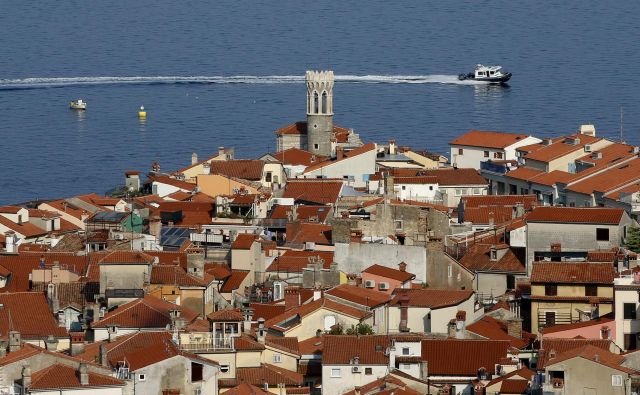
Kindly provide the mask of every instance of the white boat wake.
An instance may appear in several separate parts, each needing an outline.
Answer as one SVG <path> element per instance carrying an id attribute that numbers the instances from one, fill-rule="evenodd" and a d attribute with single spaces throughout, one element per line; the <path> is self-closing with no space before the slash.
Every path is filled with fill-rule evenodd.
<path id="1" fill-rule="evenodd" d="M 301 75 L 283 75 L 259 76 L 239 75 L 237 76 L 109 76 L 87 77 L 37 77 L 18 79 L 0 79 L 0 90 L 29 89 L 74 86 L 109 85 L 138 84 L 281 84 L 304 83 L 305 77 Z M 457 75 L 335 75 L 335 80 L 344 83 L 402 84 L 443 84 L 476 85 L 482 83 L 475 81 L 459 81 Z"/>

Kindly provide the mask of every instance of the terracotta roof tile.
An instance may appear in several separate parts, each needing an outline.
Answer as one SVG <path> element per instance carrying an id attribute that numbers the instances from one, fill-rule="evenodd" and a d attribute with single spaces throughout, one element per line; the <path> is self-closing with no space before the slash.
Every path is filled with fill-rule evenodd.
<path id="1" fill-rule="evenodd" d="M 587 178 L 581 179 L 570 183 L 564 188 L 568 191 L 584 194 L 591 194 L 595 191 L 604 192 L 608 192 L 625 187 L 627 184 L 636 183 L 640 180 L 640 160 L 636 159 L 631 161 L 609 169 L 605 171 Z"/>
<path id="2" fill-rule="evenodd" d="M 503 358 L 507 357 L 508 349 L 510 346 L 510 341 L 494 340 L 426 339 L 422 341 L 422 358 L 429 363 L 429 375 L 446 376 L 476 376 L 479 368 L 485 368 L 488 373 L 495 374 L 495 365 L 500 363 Z"/>
<path id="3" fill-rule="evenodd" d="M 609 264 L 605 263 L 571 262 L 534 262 L 531 277 L 531 283 L 558 283 L 613 284 L 613 280 L 615 273 L 613 266 Z"/>
<path id="4" fill-rule="evenodd" d="M 50 268 L 57 261 L 61 268 L 69 270 L 81 276 L 84 275 L 88 262 L 87 256 L 78 256 L 74 254 L 48 252 L 40 253 L 42 252 L 34 253 L 23 252 L 18 255 L 12 255 L 0 256 L 0 264 L 12 273 L 11 279 L 4 288 L 0 288 L 0 292 L 11 292 L 26 291 L 30 290 L 30 278 L 32 270 L 40 267 L 41 260 L 43 259 L 46 268 Z"/>
<path id="5" fill-rule="evenodd" d="M 323 354 L 322 359 L 323 365 L 349 365 L 354 357 L 358 357 L 360 365 L 387 365 L 389 357 L 384 353 L 392 344 L 392 342 L 400 337 L 404 341 L 413 340 L 419 342 L 424 336 L 417 334 L 404 334 L 402 335 L 373 335 L 359 336 L 337 335 L 323 335 Z"/>
<path id="6" fill-rule="evenodd" d="M 477 147 L 496 148 L 500 148 L 502 149 L 514 144 L 528 137 L 528 135 L 524 134 L 509 133 L 505 132 L 489 131 L 472 130 L 464 134 L 449 142 L 450 145 L 460 145 Z"/>
<path id="7" fill-rule="evenodd" d="M 296 148 L 292 148 L 282 151 L 272 154 L 273 157 L 284 164 L 298 166 L 309 166 L 322 161 L 326 160 L 327 158 L 323 156 L 319 156 L 315 155 L 308 151 L 303 150 Z"/>
<path id="8" fill-rule="evenodd" d="M 239 288 L 242 283 L 247 276 L 250 272 L 247 270 L 232 270 L 231 274 L 226 280 L 220 290 L 221 293 L 229 293 Z"/>
<path id="9" fill-rule="evenodd" d="M 11 214 L 17 214 L 21 209 L 22 211 L 23 207 L 17 206 L 1 206 L 0 209 L 0 213 Z"/>
<path id="10" fill-rule="evenodd" d="M 396 269 L 391 268 L 377 264 L 375 264 L 365 269 L 362 273 L 366 273 L 370 274 L 384 277 L 403 282 L 411 281 L 415 278 L 414 274 Z"/>
<path id="11" fill-rule="evenodd" d="M 371 315 L 371 313 L 358 309 L 324 298 L 319 299 L 295 308 L 288 310 L 281 314 L 270 319 L 265 322 L 266 327 L 287 329 L 297 326 L 295 323 L 285 328 L 279 325 L 296 317 L 301 319 L 310 314 L 323 308 L 332 311 L 349 316 L 354 318 L 361 319 L 365 318 Z"/>
<path id="12" fill-rule="evenodd" d="M 223 392 L 220 394 L 229 395 L 270 395 L 271 393 L 263 391 L 262 389 L 258 387 L 245 382 L 243 382 L 238 385 Z M 287 393 L 291 393 L 288 390 Z"/>
<path id="13" fill-rule="evenodd" d="M 289 214 L 294 215 L 297 220 L 308 221 L 312 219 L 318 222 L 325 222 L 331 211 L 330 207 L 323 205 L 305 205 L 293 206 L 275 205 L 270 213 L 269 218 L 272 219 L 289 219 Z"/>
<path id="14" fill-rule="evenodd" d="M 609 351 L 593 345 L 584 345 L 584 346 L 573 348 L 557 355 L 553 358 L 549 358 L 544 365 L 548 366 L 578 357 L 592 361 L 617 370 L 633 374 L 638 374 L 638 370 L 633 369 L 622 365 L 626 359 L 623 355 L 615 354 Z"/>
<path id="15" fill-rule="evenodd" d="M 219 310 L 211 313 L 207 315 L 208 319 L 215 322 L 240 322 L 244 321 L 244 317 L 239 309 L 222 309 L 224 310 Z"/>
<path id="16" fill-rule="evenodd" d="M 593 326 L 605 326 L 610 325 L 615 326 L 615 320 L 614 322 L 613 312 L 608 314 L 601 316 L 595 319 L 568 324 L 562 324 L 540 328 L 540 332 L 545 336 L 545 339 L 554 337 L 552 334 L 554 333 L 568 331 L 576 329 L 588 327 Z"/>
<path id="17" fill-rule="evenodd" d="M 161 175 L 148 175 L 148 182 L 151 183 L 155 182 L 170 185 L 181 189 L 187 191 L 192 191 L 198 186 L 194 183 L 180 180 L 167 176 Z"/>
<path id="18" fill-rule="evenodd" d="M 529 210 L 538 204 L 538 200 L 536 195 L 485 195 L 481 196 L 463 196 L 461 199 L 465 206 L 465 208 L 478 207 L 484 207 L 497 206 L 512 207 L 518 204 L 522 204 L 526 210 Z"/>
<path id="19" fill-rule="evenodd" d="M 88 374 L 89 383 L 85 385 L 81 384 L 78 369 L 64 364 L 58 363 L 49 366 L 32 374 L 31 385 L 28 387 L 33 390 L 64 389 L 83 388 L 87 386 L 92 387 L 121 387 L 125 385 L 124 381 L 106 375 L 95 373 L 89 371 Z"/>
<path id="20" fill-rule="evenodd" d="M 276 135 L 307 135 L 307 122 L 303 121 L 300 121 L 293 124 L 288 125 L 275 131 Z M 342 138 L 340 140 L 344 139 L 342 136 L 349 133 L 349 129 L 335 125 L 333 125 L 333 136 Z"/>
<path id="21" fill-rule="evenodd" d="M 316 336 L 299 342 L 299 349 L 301 354 L 304 355 L 322 354 L 323 350 L 324 340 L 324 336 Z"/>
<path id="22" fill-rule="evenodd" d="M 396 289 L 393 293 L 394 297 L 390 304 L 392 306 L 398 306 L 401 300 L 404 296 L 408 297 L 408 307 L 427 307 L 432 309 L 436 309 L 446 307 L 457 305 L 467 300 L 473 296 L 474 292 L 471 290 L 462 290 L 432 289 L 424 288 L 422 289 Z"/>
<path id="23" fill-rule="evenodd" d="M 332 245 L 332 226 L 323 224 L 315 223 L 301 222 L 289 222 L 286 227 L 287 243 L 290 244 L 303 244 L 307 242 L 313 242 L 322 245 Z"/>
<path id="24" fill-rule="evenodd" d="M 155 261 L 153 257 L 143 252 L 139 251 L 127 251 L 117 250 L 108 253 L 97 263 L 102 264 L 151 264 Z"/>
<path id="25" fill-rule="evenodd" d="M 64 327 L 60 327 L 50 310 L 47 299 L 44 293 L 38 292 L 16 292 L 14 293 L 0 293 L 0 304 L 4 306 L 0 311 L 0 338 L 6 338 L 9 331 L 19 331 L 23 339 L 41 339 L 50 335 L 57 337 L 67 337 L 68 333 Z"/>
<path id="26" fill-rule="evenodd" d="M 44 230 L 29 222 L 23 222 L 20 224 L 16 223 L 1 215 L 0 216 L 0 224 L 19 234 L 24 236 L 25 238 L 29 238 L 44 235 L 48 233 Z"/>
<path id="27" fill-rule="evenodd" d="M 254 310 L 253 317 L 254 319 L 263 318 L 266 320 L 269 320 L 274 317 L 284 313 L 287 307 L 283 304 L 276 304 L 250 303 L 249 307 Z"/>
<path id="28" fill-rule="evenodd" d="M 578 349 L 588 345 L 594 346 L 601 350 L 609 351 L 612 346 L 612 341 L 607 339 L 575 339 L 553 338 L 548 338 L 544 337 L 541 343 L 539 352 L 538 353 L 538 358 L 537 369 L 544 369 L 548 361 L 549 357 L 553 354 L 557 356 L 571 350 Z"/>
<path id="29" fill-rule="evenodd" d="M 490 224 L 492 220 L 494 224 L 498 225 L 510 221 L 514 218 L 514 210 L 512 207 L 494 206 L 487 207 L 483 206 L 481 207 L 472 207 L 464 209 L 464 221 L 473 223 L 474 224 Z"/>
<path id="30" fill-rule="evenodd" d="M 287 182 L 282 198 L 292 198 L 297 202 L 302 202 L 318 204 L 335 204 L 341 193 L 344 182 L 341 180 L 319 179 L 291 179 Z"/>
<path id="31" fill-rule="evenodd" d="M 324 293 L 330 299 L 332 297 L 344 300 L 353 303 L 371 308 L 386 304 L 391 300 L 391 297 L 386 293 L 375 290 L 346 284 L 342 284 Z"/>
<path id="32" fill-rule="evenodd" d="M 523 331 L 523 337 L 521 338 L 510 336 L 508 332 L 507 324 L 503 321 L 498 320 L 491 316 L 488 315 L 481 318 L 477 321 L 467 326 L 466 330 L 490 340 L 506 340 L 510 342 L 511 346 L 520 349 L 528 346 L 535 340 L 536 336 Z"/>
<path id="33" fill-rule="evenodd" d="M 624 211 L 623 209 L 607 208 L 596 207 L 590 208 L 558 207 L 536 207 L 527 218 L 527 222 L 567 223 L 603 224 L 619 224 L 622 218 Z"/>
<path id="34" fill-rule="evenodd" d="M 534 160 L 542 162 L 549 162 L 555 159 L 560 158 L 568 154 L 579 150 L 583 150 L 585 144 L 592 144 L 603 139 L 595 137 L 582 134 L 573 134 L 559 139 L 555 139 L 551 145 L 545 145 L 526 155 L 524 160 Z M 570 144 L 570 141 L 577 138 L 579 139 L 579 143 L 575 144 Z"/>
<path id="35" fill-rule="evenodd" d="M 463 257 L 459 259 L 459 262 L 468 269 L 474 271 L 514 272 L 521 273 L 526 272 L 523 260 L 510 248 L 502 248 L 506 251 L 502 257 L 495 261 L 491 260 L 491 250 L 493 245 L 489 244 L 476 243 L 469 247 Z"/>
<path id="36" fill-rule="evenodd" d="M 78 309 L 82 309 L 85 304 L 91 303 L 95 303 L 95 295 L 100 293 L 99 282 L 71 282 L 69 283 L 60 283 L 56 284 L 56 292 L 58 299 L 60 308 L 71 306 Z M 33 282 L 31 290 L 35 292 L 41 292 L 45 293 L 47 291 L 48 283 L 42 282 Z"/>
<path id="37" fill-rule="evenodd" d="M 246 351 L 265 350 L 265 345 L 257 341 L 256 338 L 245 333 L 238 337 L 234 341 L 234 346 L 236 350 L 242 351 Z"/>
<path id="38" fill-rule="evenodd" d="M 232 242 L 231 248 L 234 249 L 249 250 L 253 244 L 259 236 L 254 234 L 239 233 L 237 236 L 233 243 Z"/>
<path id="39" fill-rule="evenodd" d="M 258 181 L 262 180 L 263 170 L 265 162 L 260 160 L 237 160 L 214 161 L 210 162 L 210 173 L 223 175 L 229 177 L 239 178 L 245 180 Z"/>
<path id="40" fill-rule="evenodd" d="M 519 167 L 518 169 L 512 170 L 505 174 L 505 176 L 510 178 L 527 181 L 541 175 L 545 174 L 543 171 L 536 169 L 524 167 Z"/>
<path id="41" fill-rule="evenodd" d="M 333 261 L 333 251 L 308 251 L 286 250 L 283 254 L 275 258 L 266 270 L 269 272 L 277 272 L 300 273 L 309 265 L 311 260 L 322 259 L 324 269 L 329 269 Z"/>
<path id="42" fill-rule="evenodd" d="M 206 287 L 208 283 L 205 278 L 200 278 L 186 272 L 181 266 L 173 265 L 154 265 L 151 269 L 151 273 L 150 284 L 159 284 L 185 286 Z"/>
<path id="43" fill-rule="evenodd" d="M 279 384 L 284 384 L 287 386 L 301 386 L 305 380 L 301 374 L 269 364 L 261 364 L 261 367 L 252 367 L 236 368 L 236 375 L 237 379 L 253 385 L 262 386 L 265 382 L 272 386 L 276 386 Z"/>
<path id="44" fill-rule="evenodd" d="M 300 355 L 299 343 L 297 337 L 287 337 L 271 336 L 267 336 L 265 345 L 293 354 Z"/>
<path id="45" fill-rule="evenodd" d="M 117 325 L 123 328 L 164 328 L 172 322 L 170 314 L 170 310 L 180 310 L 181 316 L 188 324 L 197 318 L 197 314 L 191 310 L 183 306 L 179 306 L 146 294 L 144 298 L 137 299 L 122 305 L 106 313 L 101 320 L 92 322 L 92 328 L 104 328 L 108 325 Z"/>
<path id="46" fill-rule="evenodd" d="M 566 184 L 577 177 L 581 177 L 578 175 L 558 170 L 555 170 L 548 173 L 543 173 L 533 177 L 528 180 L 533 184 L 537 184 L 549 186 L 552 186 L 558 183 Z"/>
<path id="47" fill-rule="evenodd" d="M 441 169 L 391 169 L 390 173 L 395 176 L 418 176 L 435 177 L 438 184 L 442 186 L 469 185 L 487 185 L 488 183 L 478 172 L 476 169 L 470 168 L 445 168 Z"/>

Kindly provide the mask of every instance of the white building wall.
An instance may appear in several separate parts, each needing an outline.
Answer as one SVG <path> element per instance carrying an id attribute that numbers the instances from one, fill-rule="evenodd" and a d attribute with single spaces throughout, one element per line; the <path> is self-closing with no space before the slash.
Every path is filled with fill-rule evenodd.
<path id="1" fill-rule="evenodd" d="M 372 150 L 350 158 L 346 158 L 323 167 L 303 174 L 303 178 L 334 178 L 343 179 L 344 177 L 353 176 L 353 182 L 348 183 L 355 187 L 365 187 L 369 176 L 375 173 L 376 161 L 376 149 Z"/>
<path id="2" fill-rule="evenodd" d="M 520 147 L 541 142 L 542 140 L 535 137 L 529 136 L 522 139 L 517 142 L 502 149 L 482 147 L 477 147 L 458 145 L 451 145 L 451 164 L 456 163 L 459 168 L 471 168 L 480 169 L 480 163 L 489 160 L 517 160 L 516 149 Z M 496 158 L 494 154 L 497 152 L 502 153 L 502 159 Z M 459 155 L 459 149 L 463 149 L 463 154 Z M 489 155 L 485 157 L 485 151 L 488 151 Z"/>
<path id="3" fill-rule="evenodd" d="M 432 184 L 394 184 L 394 191 L 398 199 L 403 200 L 435 200 L 436 196 L 438 192 L 438 183 Z"/>
<path id="4" fill-rule="evenodd" d="M 352 390 L 357 386 L 363 386 L 372 382 L 386 375 L 388 370 L 388 365 L 358 365 L 360 369 L 361 373 L 352 373 L 352 365 L 328 365 L 324 364 L 322 370 L 322 395 L 340 395 Z M 340 369 L 340 377 L 331 377 L 332 369 Z M 365 374 L 365 368 L 371 368 L 373 373 L 369 375 Z"/>
<path id="5" fill-rule="evenodd" d="M 160 197 L 164 197 L 178 191 L 189 192 L 185 190 L 174 186 L 154 181 L 152 184 L 152 192 L 155 194 L 159 195 Z M 194 186 L 195 188 L 195 183 Z"/>

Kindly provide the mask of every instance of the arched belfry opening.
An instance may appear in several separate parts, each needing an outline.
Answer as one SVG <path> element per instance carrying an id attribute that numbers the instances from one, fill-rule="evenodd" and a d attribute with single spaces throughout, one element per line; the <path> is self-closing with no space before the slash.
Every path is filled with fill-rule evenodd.
<path id="1" fill-rule="evenodd" d="M 331 139 L 333 131 L 333 113 L 332 102 L 334 79 L 334 73 L 331 71 L 306 71 L 307 98 L 307 149 L 312 153 L 317 155 L 328 156 L 332 155 L 331 143 Z"/>

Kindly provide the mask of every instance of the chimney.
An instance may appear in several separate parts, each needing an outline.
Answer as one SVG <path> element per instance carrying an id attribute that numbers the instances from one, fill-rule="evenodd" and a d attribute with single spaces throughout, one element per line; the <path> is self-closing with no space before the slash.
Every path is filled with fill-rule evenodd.
<path id="1" fill-rule="evenodd" d="M 98 358 L 99 356 L 99 362 L 102 366 L 107 367 L 109 366 L 108 358 L 108 354 L 106 346 L 104 342 L 100 344 L 99 349 L 99 353 Z"/>
<path id="2" fill-rule="evenodd" d="M 191 165 L 195 165 L 198 161 L 198 157 L 196 153 L 194 153 L 196 152 L 192 153 L 191 160 Z"/>
<path id="3" fill-rule="evenodd" d="M 226 152 L 224 147 L 222 146 L 221 145 L 218 149 L 218 157 L 222 160 L 226 160 L 227 158 Z"/>
<path id="4" fill-rule="evenodd" d="M 202 173 L 205 175 L 209 175 L 210 173 L 210 167 L 211 167 L 209 162 L 205 162 L 204 164 L 203 162 L 203 169 Z"/>
<path id="5" fill-rule="evenodd" d="M 600 359 L 599 354 L 595 354 L 594 357 L 594 361 L 596 362 L 600 362 Z"/>
<path id="6" fill-rule="evenodd" d="M 54 335 L 49 335 L 45 340 L 45 345 L 47 350 L 52 351 L 57 351 L 58 343 L 59 343 L 58 339 L 53 336 Z"/>
<path id="7" fill-rule="evenodd" d="M 32 374 L 30 365 L 28 362 L 23 366 L 21 376 L 22 374 L 22 385 L 24 389 L 28 389 L 31 385 L 31 374 Z"/>
<path id="8" fill-rule="evenodd" d="M 336 160 L 340 160 L 344 158 L 344 148 L 340 146 L 339 146 L 337 147 L 336 148 Z"/>
<path id="9" fill-rule="evenodd" d="M 523 320 L 520 318 L 515 317 L 508 320 L 507 321 L 507 331 L 509 336 L 521 339 L 522 337 L 522 326 Z"/>
<path id="10" fill-rule="evenodd" d="M 466 315 L 466 311 L 461 310 L 457 312 L 456 317 L 456 335 L 455 337 L 459 339 L 464 339 L 466 334 L 465 327 Z"/>
<path id="11" fill-rule="evenodd" d="M 610 339 L 610 330 L 608 326 L 602 326 L 600 330 L 600 338 L 603 339 L 607 340 Z"/>
<path id="12" fill-rule="evenodd" d="M 57 314 L 59 310 L 59 299 L 57 293 L 57 284 L 49 283 L 47 286 L 47 297 L 50 309 L 55 314 Z M 64 315 L 58 315 L 58 326 L 65 326 L 65 319 Z"/>
<path id="13" fill-rule="evenodd" d="M 254 312 L 254 309 L 250 308 L 244 308 L 243 311 L 244 321 L 243 326 L 243 330 L 245 333 L 250 331 L 251 327 L 252 320 Z"/>
<path id="14" fill-rule="evenodd" d="M 191 253 L 187 255 L 187 269 L 188 273 L 199 278 L 203 278 L 204 274 L 204 253 Z"/>
<path id="15" fill-rule="evenodd" d="M 524 216 L 525 214 L 525 208 L 523 203 L 516 203 L 514 207 L 514 213 L 515 217 L 513 218 L 519 218 Z"/>
<path id="16" fill-rule="evenodd" d="M 16 331 L 10 331 L 9 334 L 9 352 L 11 352 L 18 351 L 21 347 L 21 336 L 20 332 Z"/>
<path id="17" fill-rule="evenodd" d="M 71 342 L 70 353 L 71 356 L 75 356 L 81 354 L 85 351 L 84 336 L 84 332 L 70 332 L 70 338 Z"/>
<path id="18" fill-rule="evenodd" d="M 579 133 L 581 134 L 590 136 L 595 137 L 596 135 L 596 130 L 594 125 L 592 124 L 584 124 L 579 126 Z"/>
<path id="19" fill-rule="evenodd" d="M 408 326 L 408 310 L 409 296 L 405 292 L 399 299 L 400 311 L 400 315 L 399 332 L 407 332 L 411 329 Z"/>
<path id="20" fill-rule="evenodd" d="M 318 300 L 322 298 L 322 291 L 320 289 L 316 288 L 315 290 L 314 288 L 313 301 L 314 301 Z"/>
<path id="21" fill-rule="evenodd" d="M 116 335 L 118 327 L 119 326 L 115 325 L 111 324 L 112 325 L 107 325 L 108 337 L 108 341 L 111 342 L 117 337 Z"/>
<path id="22" fill-rule="evenodd" d="M 455 338 L 456 336 L 456 323 L 455 319 L 451 319 L 448 324 L 447 327 L 447 334 L 448 338 Z"/>
<path id="23" fill-rule="evenodd" d="M 265 342 L 266 336 L 265 319 L 261 317 L 262 318 L 258 318 L 257 323 L 258 321 L 258 328 L 256 332 L 257 341 L 260 343 L 264 344 Z"/>
<path id="24" fill-rule="evenodd" d="M 17 253 L 17 240 L 15 232 L 11 231 L 9 231 L 5 233 L 5 238 L 6 252 L 9 253 Z"/>
<path id="25" fill-rule="evenodd" d="M 298 289 L 293 287 L 291 288 L 286 288 L 284 297 L 285 301 L 285 310 L 289 310 L 296 307 L 300 306 L 301 302 L 300 301 L 300 294 Z"/>
<path id="26" fill-rule="evenodd" d="M 394 139 L 390 139 L 392 140 L 389 140 L 389 154 L 391 155 L 395 155 L 397 152 L 397 147 L 396 142 Z"/>
<path id="27" fill-rule="evenodd" d="M 89 385 L 89 374 L 87 366 L 85 362 L 81 362 L 79 365 L 78 370 L 80 383 L 83 387 Z"/>
<path id="28" fill-rule="evenodd" d="M 402 272 L 406 272 L 406 270 L 407 264 L 404 262 L 400 262 L 399 265 L 399 270 Z"/>

